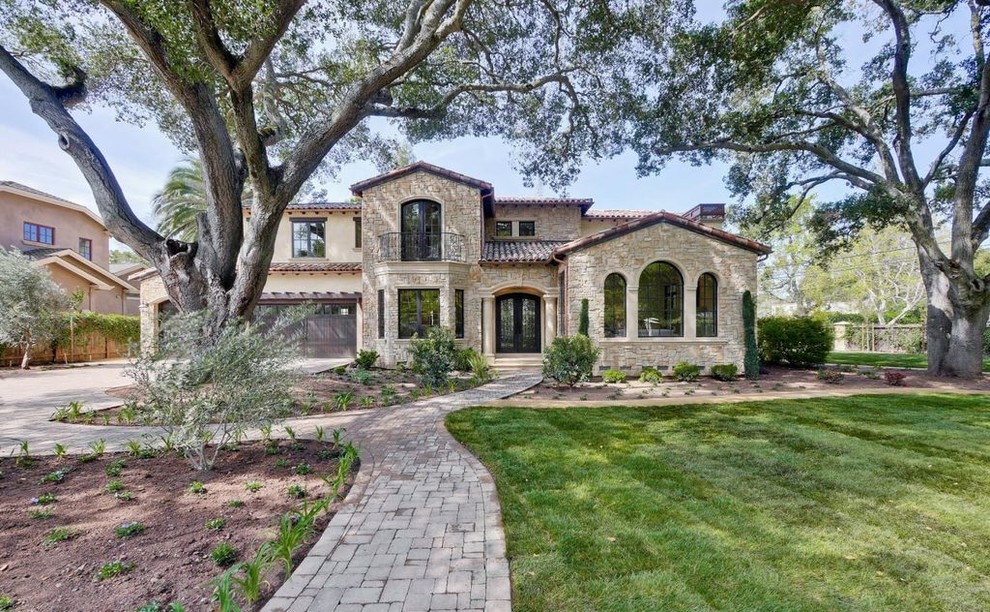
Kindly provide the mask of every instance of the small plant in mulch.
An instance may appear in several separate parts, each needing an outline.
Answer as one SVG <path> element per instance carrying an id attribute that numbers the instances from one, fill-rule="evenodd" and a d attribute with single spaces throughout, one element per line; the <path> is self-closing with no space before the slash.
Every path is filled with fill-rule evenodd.
<path id="1" fill-rule="evenodd" d="M 136 497 L 134 493 L 128 490 L 124 489 L 116 492 L 113 494 L 115 499 L 126 502 L 133 501 Z"/>
<path id="2" fill-rule="evenodd" d="M 262 483 L 255 481 L 250 481 L 245 484 L 246 490 L 250 492 L 255 492 L 259 491 L 262 487 Z"/>
<path id="3" fill-rule="evenodd" d="M 816 375 L 816 379 L 827 384 L 839 384 L 843 381 L 845 374 L 839 370 L 827 368 L 817 370 Z"/>
<path id="4" fill-rule="evenodd" d="M 53 504 L 57 502 L 57 499 L 55 495 L 51 493 L 45 493 L 37 497 L 31 499 L 32 505 L 39 505 L 44 506 Z"/>
<path id="5" fill-rule="evenodd" d="M 132 537 L 144 532 L 146 527 L 140 522 L 131 522 L 129 523 L 125 523 L 119 526 L 115 530 L 115 535 L 119 538 L 124 539 Z"/>
<path id="6" fill-rule="evenodd" d="M 66 448 L 63 444 L 55 442 L 53 448 L 53 452 L 58 459 L 63 459 L 67 456 L 68 452 Z"/>
<path id="7" fill-rule="evenodd" d="M 214 547 L 210 553 L 213 560 L 219 567 L 228 567 L 234 563 L 238 557 L 238 551 L 227 542 L 222 542 Z"/>
<path id="8" fill-rule="evenodd" d="M 310 465 L 306 463 L 301 463 L 295 467 L 294 472 L 298 475 L 306 475 L 311 473 L 312 469 Z"/>
<path id="9" fill-rule="evenodd" d="M 117 493 L 125 489 L 125 485 L 121 480 L 117 479 L 113 479 L 106 484 L 105 489 L 108 493 Z"/>
<path id="10" fill-rule="evenodd" d="M 42 520 L 50 518 L 53 516 L 53 510 L 50 508 L 37 508 L 35 509 L 29 510 L 29 516 L 33 519 Z"/>
<path id="11" fill-rule="evenodd" d="M 303 486 L 297 484 L 289 485 L 287 492 L 288 496 L 294 499 L 302 499 L 306 498 L 308 494 L 306 490 Z"/>
<path id="12" fill-rule="evenodd" d="M 78 531 L 67 528 L 56 528 L 49 531 L 44 538 L 45 543 L 49 545 L 53 545 L 73 539 L 79 535 Z"/>
<path id="13" fill-rule="evenodd" d="M 219 517 L 217 518 L 210 519 L 205 522 L 206 529 L 218 531 L 222 529 L 225 525 L 225 519 Z"/>
<path id="14" fill-rule="evenodd" d="M 901 372 L 886 371 L 884 374 L 884 380 L 887 385 L 892 386 L 906 386 L 905 380 L 908 376 Z"/>
<path id="15" fill-rule="evenodd" d="M 9 596 L 4 594 L 0 594 L 0 611 L 6 612 L 13 609 L 16 603 L 14 599 Z"/>
<path id="16" fill-rule="evenodd" d="M 137 566 L 133 563 L 131 563 L 120 560 L 116 560 L 102 565 L 99 570 L 97 576 L 100 581 L 106 580 L 118 576 L 126 574 L 133 570 Z"/>
<path id="17" fill-rule="evenodd" d="M 202 482 L 198 481 L 193 481 L 188 488 L 188 493 L 200 495 L 207 493 L 207 489 Z"/>
<path id="18" fill-rule="evenodd" d="M 114 477 L 118 477 L 121 475 L 122 471 L 126 464 L 123 460 L 116 460 L 107 464 L 105 468 L 105 472 L 107 476 Z"/>
<path id="19" fill-rule="evenodd" d="M 44 476 L 39 480 L 39 484 L 59 483 L 63 481 L 68 471 L 67 469 L 60 469 L 49 473 Z"/>
<path id="20" fill-rule="evenodd" d="M 235 499 L 227 502 L 227 506 L 233 508 L 240 508 L 244 506 L 246 504 L 241 500 Z"/>

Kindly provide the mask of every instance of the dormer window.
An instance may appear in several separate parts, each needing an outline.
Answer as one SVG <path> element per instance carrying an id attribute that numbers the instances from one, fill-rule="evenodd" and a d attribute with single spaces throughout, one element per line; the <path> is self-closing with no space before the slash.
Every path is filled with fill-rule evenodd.
<path id="1" fill-rule="evenodd" d="M 24 222 L 23 227 L 23 240 L 33 242 L 54 245 L 55 228 L 29 222 Z"/>
<path id="2" fill-rule="evenodd" d="M 312 257 L 326 257 L 325 219 L 293 219 L 292 224 L 293 248 L 293 257 L 297 258 Z"/>
<path id="3" fill-rule="evenodd" d="M 496 237 L 512 237 L 512 221 L 496 221 Z"/>

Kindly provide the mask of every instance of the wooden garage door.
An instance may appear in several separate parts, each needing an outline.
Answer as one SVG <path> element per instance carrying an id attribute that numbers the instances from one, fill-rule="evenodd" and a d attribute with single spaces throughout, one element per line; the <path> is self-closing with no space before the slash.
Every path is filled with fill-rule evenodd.
<path id="1" fill-rule="evenodd" d="M 318 358 L 345 358 L 355 356 L 357 331 L 356 318 L 357 303 L 343 303 L 341 304 L 319 304 L 312 306 L 316 312 L 286 331 L 287 335 L 297 336 L 302 354 L 307 357 Z M 264 322 L 274 319 L 283 309 L 293 307 L 292 305 L 278 304 L 279 305 L 261 304 L 256 311 L 256 321 Z"/>

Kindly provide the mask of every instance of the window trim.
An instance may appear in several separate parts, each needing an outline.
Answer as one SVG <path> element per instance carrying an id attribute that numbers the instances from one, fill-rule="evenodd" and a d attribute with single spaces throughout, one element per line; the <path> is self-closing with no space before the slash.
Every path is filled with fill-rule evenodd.
<path id="1" fill-rule="evenodd" d="M 455 337 L 461 339 L 465 337 L 465 306 L 464 301 L 465 293 L 463 289 L 455 289 L 454 299 L 455 321 Z"/>
<path id="2" fill-rule="evenodd" d="M 658 339 L 684 337 L 684 302 L 685 296 L 683 275 L 678 267 L 669 261 L 658 260 L 652 262 L 643 268 L 639 275 L 637 314 L 637 334 L 639 338 Z M 659 312 L 661 316 L 667 315 L 667 323 L 673 323 L 674 319 L 678 321 L 677 329 L 672 333 L 666 334 L 660 333 L 653 335 L 644 332 L 643 325 L 644 306 L 650 298 L 660 299 Z M 642 278 L 650 267 L 658 264 L 668 266 L 676 275 L 677 283 L 662 283 L 656 288 L 657 296 L 650 295 L 649 291 L 645 290 L 647 286 Z M 666 322 L 658 319 L 657 324 L 661 325 Z M 664 331 L 659 326 L 657 332 Z M 675 291 L 668 291 L 673 287 Z"/>
<path id="3" fill-rule="evenodd" d="M 718 338 L 718 280 L 713 273 L 705 272 L 699 276 L 696 291 L 696 337 L 713 338 Z M 701 307 L 703 297 L 702 282 L 708 278 L 711 282 L 711 310 L 702 311 Z M 712 333 L 702 333 L 700 314 L 703 312 L 710 312 Z"/>
<path id="4" fill-rule="evenodd" d="M 412 339 L 413 336 L 424 337 L 426 333 L 432 326 L 423 326 L 423 292 L 436 292 L 437 298 L 437 321 L 436 325 L 440 325 L 440 288 L 399 288 L 397 292 L 398 307 L 397 312 L 398 334 L 398 338 L 402 340 Z M 404 335 L 402 327 L 402 319 L 403 293 L 411 292 L 416 294 L 416 328 L 410 335 Z"/>
<path id="5" fill-rule="evenodd" d="M 627 293 L 628 285 L 627 281 L 623 275 L 616 272 L 612 272 L 607 275 L 603 283 L 603 336 L 606 338 L 625 338 L 627 335 Z M 617 331 L 613 334 L 609 333 L 609 292 L 608 287 L 610 279 L 617 279 L 621 284 L 621 316 L 615 326 Z"/>
<path id="6" fill-rule="evenodd" d="M 56 230 L 54 227 L 28 221 L 24 221 L 22 228 L 22 239 L 27 242 L 31 242 L 39 244 L 55 245 Z M 50 230 L 51 236 L 51 241 L 42 240 L 42 230 Z M 34 229 L 34 238 L 29 237 L 28 231 L 29 226 Z"/>
<path id="7" fill-rule="evenodd" d="M 88 260 L 92 262 L 93 254 L 93 240 L 91 239 L 80 237 L 79 240 L 79 254 Z M 83 252 L 83 245 L 84 243 L 88 245 L 88 254 Z"/>
<path id="8" fill-rule="evenodd" d="M 312 218 L 304 217 L 298 218 L 290 218 L 291 228 L 291 254 L 293 259 L 327 259 L 328 243 L 326 230 L 327 226 L 327 217 L 316 217 Z M 297 242 L 296 229 L 296 225 L 305 223 L 310 225 L 319 223 L 323 225 L 323 245 L 324 253 L 322 256 L 316 255 L 299 255 L 296 246 Z M 309 248 L 308 251 L 312 251 L 312 237 L 310 236 L 307 240 Z"/>

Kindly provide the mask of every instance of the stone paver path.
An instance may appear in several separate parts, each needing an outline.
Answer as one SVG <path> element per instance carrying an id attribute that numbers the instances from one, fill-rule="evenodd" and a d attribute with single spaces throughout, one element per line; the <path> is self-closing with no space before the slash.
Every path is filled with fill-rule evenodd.
<path id="1" fill-rule="evenodd" d="M 539 383 L 541 375 L 516 372 L 473 390 L 402 406 L 393 410 L 381 409 L 333 420 L 330 425 L 347 427 L 346 438 L 360 446 L 362 465 L 353 489 L 307 557 L 263 609 L 267 611 L 386 611 L 465 610 L 510 611 L 510 579 L 499 506 L 493 480 L 485 467 L 447 432 L 443 424 L 444 416 L 453 410 L 503 398 Z M 325 421 L 296 420 L 300 428 Z"/>

